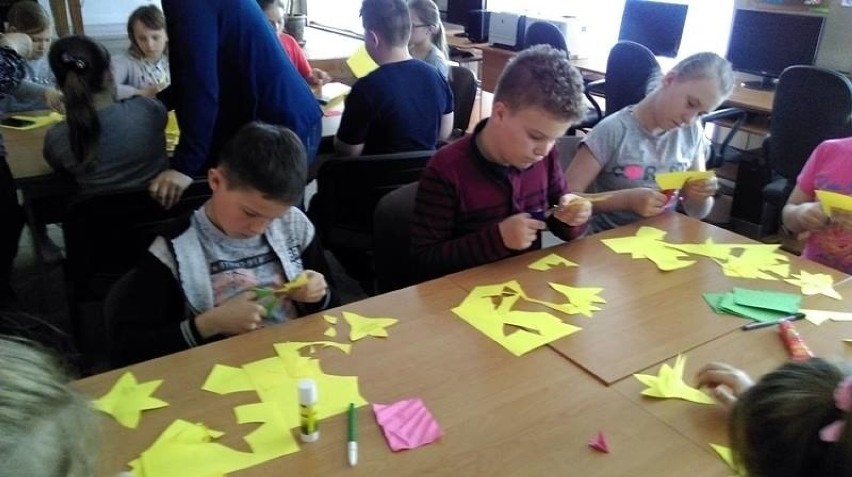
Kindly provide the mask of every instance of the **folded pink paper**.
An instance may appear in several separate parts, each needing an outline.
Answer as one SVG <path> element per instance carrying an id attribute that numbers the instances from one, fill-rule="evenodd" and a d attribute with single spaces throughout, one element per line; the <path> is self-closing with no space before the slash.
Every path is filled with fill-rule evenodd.
<path id="1" fill-rule="evenodd" d="M 438 424 L 420 398 L 413 398 L 386 405 L 373 403 L 372 407 L 378 423 L 381 427 L 390 448 L 395 452 L 400 450 L 416 448 L 430 443 L 440 438 L 443 434 Z"/>

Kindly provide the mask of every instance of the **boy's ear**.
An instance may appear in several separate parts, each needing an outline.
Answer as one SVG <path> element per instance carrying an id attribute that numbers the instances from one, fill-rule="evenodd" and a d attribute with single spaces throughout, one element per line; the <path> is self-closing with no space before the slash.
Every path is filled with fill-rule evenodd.
<path id="1" fill-rule="evenodd" d="M 365 30 L 364 41 L 371 47 L 375 49 L 380 44 L 380 39 L 378 35 L 372 30 Z"/>
<path id="2" fill-rule="evenodd" d="M 501 121 L 510 113 L 509 108 L 507 104 L 501 101 L 497 101 L 493 103 L 491 116 Z"/>
<path id="3" fill-rule="evenodd" d="M 208 180 L 211 191 L 215 192 L 216 190 L 225 186 L 225 179 L 221 171 L 218 167 L 213 167 L 208 170 Z"/>

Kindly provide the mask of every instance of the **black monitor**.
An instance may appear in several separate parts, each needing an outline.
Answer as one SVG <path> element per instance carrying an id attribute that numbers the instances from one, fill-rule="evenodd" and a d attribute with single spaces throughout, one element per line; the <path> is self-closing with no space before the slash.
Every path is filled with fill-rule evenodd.
<path id="1" fill-rule="evenodd" d="M 726 57 L 732 64 L 735 71 L 762 76 L 762 81 L 746 82 L 744 86 L 755 89 L 772 89 L 776 80 L 785 68 L 792 65 L 812 65 L 815 60 L 825 18 L 819 16 L 801 15 L 773 12 L 738 9 L 734 17 Z"/>
<path id="2" fill-rule="evenodd" d="M 645 46 L 658 56 L 675 57 L 679 49 L 683 32 L 688 9 L 688 5 L 662 2 L 638 0 L 628 0 L 625 4 L 618 39 L 633 41 Z"/>
<path id="3" fill-rule="evenodd" d="M 486 9 L 486 0 L 447 0 L 446 22 L 463 26 L 467 29 L 469 18 L 469 12 L 473 10 L 482 10 Z"/>

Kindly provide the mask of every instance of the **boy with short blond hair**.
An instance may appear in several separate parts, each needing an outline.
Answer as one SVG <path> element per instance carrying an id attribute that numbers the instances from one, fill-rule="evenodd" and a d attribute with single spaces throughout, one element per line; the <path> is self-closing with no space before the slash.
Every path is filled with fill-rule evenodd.
<path id="1" fill-rule="evenodd" d="M 591 204 L 577 196 L 569 194 L 554 144 L 584 112 L 582 78 L 562 51 L 542 44 L 521 52 L 508 63 L 498 80 L 491 117 L 479 122 L 473 134 L 444 147 L 431 159 L 420 180 L 412 223 L 412 250 L 415 266 L 424 280 L 515 255 L 541 246 L 540 233 L 546 227 L 563 240 L 570 240 L 581 235 L 591 212 Z"/>

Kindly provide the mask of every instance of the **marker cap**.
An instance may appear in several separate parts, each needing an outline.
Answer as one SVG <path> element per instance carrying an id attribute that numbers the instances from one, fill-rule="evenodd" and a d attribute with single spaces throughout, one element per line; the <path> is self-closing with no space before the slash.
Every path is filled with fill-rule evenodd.
<path id="1" fill-rule="evenodd" d="M 304 405 L 314 405 L 318 400 L 318 391 L 316 383 L 313 379 L 300 379 L 298 382 L 299 404 Z"/>

